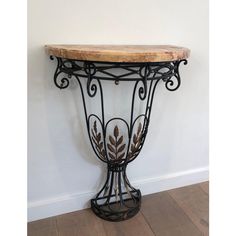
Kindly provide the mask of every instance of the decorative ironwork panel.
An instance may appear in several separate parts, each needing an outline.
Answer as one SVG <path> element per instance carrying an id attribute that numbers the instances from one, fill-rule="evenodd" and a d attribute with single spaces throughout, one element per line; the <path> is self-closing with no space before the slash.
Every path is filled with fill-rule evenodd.
<path id="1" fill-rule="evenodd" d="M 179 88 L 181 82 L 179 72 L 179 66 L 182 61 L 186 65 L 188 60 L 182 60 L 170 62 L 144 63 L 111 63 L 101 62 L 81 61 L 59 58 L 57 58 L 57 67 L 54 76 L 55 85 L 60 89 L 64 89 L 68 87 L 72 79 L 76 79 L 80 87 L 89 139 L 92 147 L 97 157 L 102 161 L 106 163 L 108 168 L 107 179 L 104 185 L 95 198 L 91 200 L 92 210 L 100 217 L 107 220 L 118 221 L 130 218 L 137 213 L 140 207 L 141 195 L 140 191 L 131 186 L 126 175 L 126 170 L 127 164 L 135 159 L 138 155 L 143 147 L 148 130 L 153 101 L 156 87 L 159 81 L 163 81 L 166 88 L 170 91 L 174 91 Z M 121 117 L 114 117 L 107 120 L 105 116 L 105 112 L 103 88 L 103 81 L 112 81 L 118 86 L 120 82 L 129 82 L 133 84 L 132 98 L 130 102 L 130 118 L 127 120 Z M 85 96 L 98 99 L 100 100 L 101 115 L 88 112 Z M 135 115 L 134 108 L 137 101 L 144 102 L 145 106 L 144 110 L 141 114 Z M 123 124 L 124 130 L 118 124 Z M 110 133 L 108 127 L 112 128 Z"/>

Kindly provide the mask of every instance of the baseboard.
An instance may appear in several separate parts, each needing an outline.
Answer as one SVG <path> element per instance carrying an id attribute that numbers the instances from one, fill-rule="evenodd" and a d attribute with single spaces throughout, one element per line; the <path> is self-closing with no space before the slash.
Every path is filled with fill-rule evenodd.
<path id="1" fill-rule="evenodd" d="M 87 208 L 90 206 L 90 200 L 95 194 L 95 192 L 88 192 L 84 193 L 80 193 L 58 197 L 40 201 L 32 202 L 28 203 L 28 222 L 41 219 L 49 217 L 79 210 Z M 202 167 L 204 168 L 193 169 L 161 176 L 132 181 L 132 185 L 140 189 L 143 195 L 159 192 L 171 189 L 185 186 L 209 180 L 208 179 L 209 171 L 208 167 Z"/>

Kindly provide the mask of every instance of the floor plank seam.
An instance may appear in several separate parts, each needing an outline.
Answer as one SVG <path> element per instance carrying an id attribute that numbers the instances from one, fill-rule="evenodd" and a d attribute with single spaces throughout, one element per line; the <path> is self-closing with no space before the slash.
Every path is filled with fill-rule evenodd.
<path id="1" fill-rule="evenodd" d="M 153 235 L 157 236 L 153 230 L 151 226 L 145 216 L 142 211 L 142 210 L 141 208 L 140 212 L 148 226 L 149 226 L 150 229 L 153 234 Z"/>
<path id="2" fill-rule="evenodd" d="M 55 218 L 56 224 L 56 230 L 57 236 L 59 236 L 59 232 L 58 221 L 57 217 Z"/>
<path id="3" fill-rule="evenodd" d="M 189 220 L 194 224 L 192 225 L 196 225 L 195 226 L 203 236 L 205 236 L 204 233 L 204 231 L 203 233 L 201 229 L 199 229 L 199 228 L 195 223 L 189 216 L 178 202 L 178 201 L 175 200 L 174 197 L 173 198 L 169 192 L 168 190 L 167 193 L 175 202 L 180 208 L 183 212 L 183 214 L 185 214 Z"/>
<path id="4" fill-rule="evenodd" d="M 202 191 L 202 193 L 203 191 L 205 195 L 206 194 L 209 198 L 209 193 L 206 192 L 200 184 L 199 186 Z"/>

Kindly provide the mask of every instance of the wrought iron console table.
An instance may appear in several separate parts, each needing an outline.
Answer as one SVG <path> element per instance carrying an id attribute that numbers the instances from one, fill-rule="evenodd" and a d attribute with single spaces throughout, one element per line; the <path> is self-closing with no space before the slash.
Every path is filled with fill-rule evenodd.
<path id="1" fill-rule="evenodd" d="M 57 67 L 54 76 L 54 81 L 56 86 L 61 89 L 65 89 L 69 86 L 70 80 L 74 79 L 78 82 L 81 92 L 86 122 L 90 143 L 97 157 L 107 165 L 107 178 L 102 188 L 91 201 L 91 207 L 96 215 L 106 220 L 115 221 L 121 221 L 132 217 L 139 211 L 141 204 L 141 192 L 130 184 L 126 174 L 126 166 L 137 157 L 141 150 L 144 144 L 148 129 L 155 90 L 159 81 L 163 81 L 167 90 L 174 91 L 179 88 L 180 84 L 179 66 L 182 61 L 185 65 L 190 52 L 187 48 L 165 45 L 139 45 L 135 46 L 127 45 L 46 45 L 45 48 L 51 59 L 56 58 L 57 62 Z M 104 86 L 103 81 L 109 81 L 113 82 L 118 86 L 120 82 L 125 83 L 129 81 L 133 84 L 132 98 L 130 102 L 130 117 L 128 121 L 121 117 L 114 117 L 108 120 L 106 118 L 106 108 L 104 104 Z M 93 99 L 97 97 L 100 101 L 101 115 L 96 114 L 88 111 L 86 104 L 86 97 Z M 135 116 L 134 110 L 137 100 L 145 104 L 144 111 Z M 122 123 L 125 128 L 125 131 L 118 126 Z"/>

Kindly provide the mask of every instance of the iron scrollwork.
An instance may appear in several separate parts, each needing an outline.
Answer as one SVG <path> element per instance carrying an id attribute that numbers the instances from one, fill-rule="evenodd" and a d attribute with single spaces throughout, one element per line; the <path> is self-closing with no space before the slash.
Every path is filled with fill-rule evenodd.
<path id="1" fill-rule="evenodd" d="M 118 221 L 130 218 L 139 211 L 141 202 L 141 192 L 130 184 L 126 174 L 126 168 L 129 162 L 133 161 L 139 154 L 144 144 L 148 129 L 154 96 L 156 87 L 159 81 L 164 81 L 166 89 L 170 91 L 174 91 L 178 89 L 181 83 L 179 72 L 179 66 L 182 61 L 187 65 L 187 60 L 180 60 L 171 62 L 139 63 L 116 63 L 102 62 L 80 61 L 67 59 L 56 57 L 57 61 L 57 67 L 54 76 L 54 83 L 58 88 L 63 89 L 68 87 L 72 78 L 77 80 L 81 91 L 87 128 L 90 142 L 93 149 L 96 155 L 99 159 L 107 164 L 107 178 L 103 187 L 91 201 L 92 208 L 96 215 L 104 219 L 112 221 Z M 113 82 L 117 85 L 121 82 L 133 81 L 134 85 L 130 108 L 130 117 L 129 122 L 121 117 L 115 117 L 106 121 L 105 114 L 104 101 L 102 81 L 109 81 Z M 85 98 L 86 94 L 91 99 L 99 98 L 101 109 L 101 115 L 88 112 Z M 145 111 L 135 117 L 134 110 L 137 100 L 145 104 Z M 123 124 L 126 130 L 120 128 L 118 124 Z M 113 73 L 118 69 L 119 73 Z M 112 132 L 109 132 L 110 125 Z"/>
<path id="2" fill-rule="evenodd" d="M 177 61 L 173 62 L 174 68 L 174 73 L 167 79 L 165 83 L 165 87 L 170 91 L 174 91 L 178 89 L 180 87 L 181 83 L 181 81 L 179 73 L 179 66 L 181 62 L 184 62 L 184 65 L 187 65 L 187 60 L 184 59 L 184 60 Z M 175 82 L 173 81 L 174 77 L 177 83 L 175 85 Z"/>

